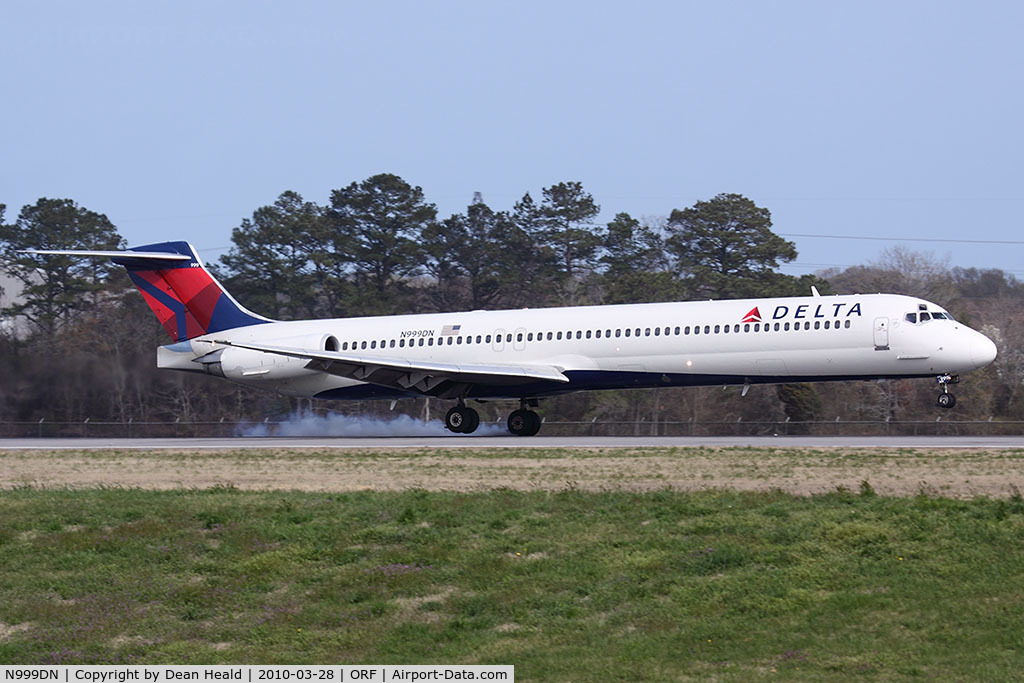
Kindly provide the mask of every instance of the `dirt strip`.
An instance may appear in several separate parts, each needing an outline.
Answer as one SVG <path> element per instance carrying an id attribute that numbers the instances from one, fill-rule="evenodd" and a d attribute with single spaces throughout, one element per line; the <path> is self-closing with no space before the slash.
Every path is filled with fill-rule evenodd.
<path id="1" fill-rule="evenodd" d="M 679 490 L 726 489 L 761 491 L 777 489 L 800 495 L 818 494 L 842 487 L 856 492 L 866 480 L 879 495 L 906 496 L 922 493 L 961 498 L 980 496 L 1004 498 L 1024 489 L 1024 450 L 953 450 L 681 448 L 614 449 L 570 448 L 527 451 L 511 456 L 508 450 L 415 450 L 405 449 L 362 451 L 342 450 L 144 451 L 0 451 L 0 489 L 22 486 L 83 488 L 100 486 L 157 489 L 204 488 L 221 485 L 250 490 L 288 489 L 314 491 L 402 490 L 410 489 L 477 491 L 501 488 L 524 490 L 620 490 L 643 491 L 669 488 Z"/>

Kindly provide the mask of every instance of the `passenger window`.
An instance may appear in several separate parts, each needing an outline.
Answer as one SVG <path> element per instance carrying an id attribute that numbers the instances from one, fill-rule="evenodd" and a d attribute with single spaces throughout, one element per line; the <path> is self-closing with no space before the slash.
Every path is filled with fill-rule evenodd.
<path id="1" fill-rule="evenodd" d="M 645 336 L 650 336 L 651 334 L 651 330 L 650 328 L 646 328 L 645 331 Z"/>
<path id="2" fill-rule="evenodd" d="M 522 333 L 518 333 L 517 336 L 517 342 L 522 342 L 523 340 L 523 335 Z"/>
<path id="3" fill-rule="evenodd" d="M 848 329 L 851 327 L 851 322 L 850 320 L 846 320 L 844 324 L 844 327 Z"/>
<path id="4" fill-rule="evenodd" d="M 506 342 L 510 343 L 511 341 L 512 343 L 512 334 L 510 333 L 509 332 L 506 336 Z"/>
<path id="5" fill-rule="evenodd" d="M 576 333 L 576 339 L 578 339 L 578 340 L 582 338 L 582 331 L 577 330 Z"/>
<path id="6" fill-rule="evenodd" d="M 590 339 L 592 335 L 592 334 L 591 330 L 587 330 L 585 335 L 587 339 Z"/>
<path id="7" fill-rule="evenodd" d="M 705 325 L 703 330 L 704 334 L 710 334 L 711 329 L 709 325 Z"/>
<path id="8" fill-rule="evenodd" d="M 489 333 L 487 336 L 486 334 L 485 341 L 488 345 L 489 344 L 492 342 L 492 337 Z"/>
<path id="9" fill-rule="evenodd" d="M 719 325 L 715 325 L 714 327 L 714 331 L 717 335 L 718 334 L 720 330 L 720 326 Z"/>
<path id="10" fill-rule="evenodd" d="M 724 327 L 724 331 L 725 333 L 729 333 L 730 329 L 730 327 L 729 325 L 725 325 Z"/>
<path id="11" fill-rule="evenodd" d="M 532 342 L 533 340 L 533 334 L 532 332 L 527 334 L 527 341 Z"/>
<path id="12" fill-rule="evenodd" d="M 452 337 L 448 337 L 447 341 L 447 345 L 452 345 L 454 342 L 454 338 Z"/>
<path id="13" fill-rule="evenodd" d="M 361 349 L 364 349 L 364 351 L 367 347 L 367 343 L 366 341 L 362 341 L 361 344 Z"/>
<path id="14" fill-rule="evenodd" d="M 630 337 L 631 335 L 631 329 L 627 328 L 625 331 L 625 335 L 626 337 Z"/>
<path id="15" fill-rule="evenodd" d="M 547 335 L 547 340 L 550 341 L 553 339 L 553 334 L 552 332 L 548 332 Z"/>
<path id="16" fill-rule="evenodd" d="M 826 320 L 824 323 L 824 329 L 830 329 L 830 321 Z"/>
<path id="17" fill-rule="evenodd" d="M 344 351 L 348 350 L 348 342 L 343 342 L 342 345 L 342 350 Z"/>
<path id="18" fill-rule="evenodd" d="M 556 335 L 556 339 L 559 340 L 561 340 L 563 336 L 563 333 L 560 331 L 558 331 Z"/>
<path id="19" fill-rule="evenodd" d="M 599 328 L 595 333 L 595 337 L 599 339 L 602 337 L 602 332 Z"/>
<path id="20" fill-rule="evenodd" d="M 654 328 L 654 335 L 656 336 L 660 336 L 660 328 Z"/>
<path id="21" fill-rule="evenodd" d="M 678 326 L 674 328 L 674 333 L 676 336 L 680 335 L 680 326 L 679 328 Z"/>
<path id="22" fill-rule="evenodd" d="M 389 346 L 390 348 L 394 348 L 396 344 L 396 340 L 392 339 L 391 339 L 389 343 Z"/>
<path id="23" fill-rule="evenodd" d="M 615 333 L 615 337 L 617 338 L 621 337 L 622 330 L 620 329 L 616 329 Z"/>
<path id="24" fill-rule="evenodd" d="M 689 335 L 690 333 L 690 328 L 689 326 L 685 326 L 684 329 L 684 335 Z"/>
<path id="25" fill-rule="evenodd" d="M 819 321 L 815 321 L 814 324 L 814 329 L 820 329 L 820 323 Z"/>
<path id="26" fill-rule="evenodd" d="M 417 345 L 421 347 L 424 346 L 424 338 L 422 337 L 420 337 Z"/>
<path id="27" fill-rule="evenodd" d="M 698 326 L 694 326 L 694 334 L 696 335 L 700 334 L 700 332 L 701 328 Z"/>
<path id="28" fill-rule="evenodd" d="M 789 331 L 790 329 L 790 323 L 788 322 L 787 321 L 784 325 L 784 331 Z"/>

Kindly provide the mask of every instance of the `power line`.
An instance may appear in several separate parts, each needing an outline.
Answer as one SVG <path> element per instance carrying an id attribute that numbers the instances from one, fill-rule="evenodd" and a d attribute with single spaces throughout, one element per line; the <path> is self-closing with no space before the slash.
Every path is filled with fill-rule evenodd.
<path id="1" fill-rule="evenodd" d="M 876 265 L 863 263 L 859 264 L 810 263 L 786 263 L 778 265 L 780 269 L 791 268 L 810 270 L 828 269 L 832 268 L 845 269 L 859 267 L 869 268 L 880 267 Z M 978 270 L 997 270 L 1004 273 L 1017 275 L 1024 274 L 1024 270 L 1014 270 L 1002 268 L 983 268 L 979 267 Z"/>
<path id="2" fill-rule="evenodd" d="M 945 239 L 939 238 L 919 238 L 866 236 L 858 235 L 829 235 L 794 233 L 777 233 L 785 237 L 793 237 L 860 240 L 882 241 L 915 242 L 959 243 L 972 244 L 991 244 L 1014 245 L 1024 245 L 1024 241 L 1002 240 Z"/>

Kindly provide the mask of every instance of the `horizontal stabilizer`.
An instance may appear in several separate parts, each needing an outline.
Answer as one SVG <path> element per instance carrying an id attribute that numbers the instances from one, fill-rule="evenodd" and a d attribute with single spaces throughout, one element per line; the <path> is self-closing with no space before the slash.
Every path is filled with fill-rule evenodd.
<path id="1" fill-rule="evenodd" d="M 127 250 L 80 250 L 42 249 L 24 250 L 32 254 L 107 258 L 126 269 L 130 278 L 173 341 L 178 342 L 206 334 L 273 321 L 249 311 L 239 304 L 206 269 L 192 245 L 182 240 L 144 245 Z"/>
<path id="2" fill-rule="evenodd" d="M 116 258 L 121 257 L 170 261 L 188 261 L 192 259 L 190 255 L 163 252 L 148 252 L 128 250 L 97 251 L 89 250 L 41 250 L 31 249 L 23 251 L 26 253 L 44 255 L 63 255 L 89 257 Z"/>

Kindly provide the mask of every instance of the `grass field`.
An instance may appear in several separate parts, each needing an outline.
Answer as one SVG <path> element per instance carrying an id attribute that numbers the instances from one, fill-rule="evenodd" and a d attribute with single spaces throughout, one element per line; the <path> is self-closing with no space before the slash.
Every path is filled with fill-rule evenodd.
<path id="1" fill-rule="evenodd" d="M 192 490 L 12 488 L 0 494 L 0 663 L 512 663 L 519 680 L 846 679 L 1012 680 L 1024 669 L 1024 500 L 1019 496 L 954 500 L 921 493 L 904 499 L 877 496 L 866 481 L 860 488 L 807 497 L 778 492 L 544 491 L 252 492 L 226 487 Z"/>
<path id="2" fill-rule="evenodd" d="M 968 499 L 980 496 L 1004 498 L 1024 488 L 1024 449 L 939 449 L 675 447 L 632 448 L 477 448 L 308 449 L 280 448 L 221 450 L 0 450 L 0 490 L 20 486 L 51 488 L 88 488 L 102 486 L 154 489 L 184 489 L 227 486 L 245 490 L 298 490 L 324 492 L 397 491 L 419 488 L 431 491 L 482 491 L 501 487 L 525 491 L 575 489 L 587 491 L 695 491 L 721 489 L 764 492 L 778 490 L 801 495 L 828 493 L 842 487 L 855 490 L 866 479 L 880 495 L 906 496 L 921 493 Z"/>

